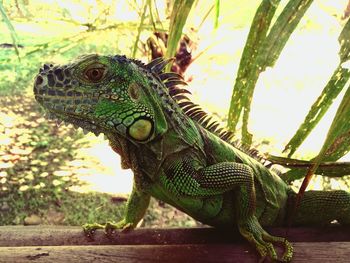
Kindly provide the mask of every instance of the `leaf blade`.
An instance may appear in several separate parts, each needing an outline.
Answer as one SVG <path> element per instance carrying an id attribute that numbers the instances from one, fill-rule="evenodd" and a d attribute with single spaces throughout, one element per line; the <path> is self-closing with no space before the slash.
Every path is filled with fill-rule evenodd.
<path id="1" fill-rule="evenodd" d="M 335 70 L 333 74 L 328 82 L 322 91 L 320 95 L 312 105 L 303 122 L 299 127 L 296 132 L 286 145 L 283 152 L 288 152 L 288 156 L 291 157 L 319 122 L 342 90 L 350 78 L 350 70 L 343 68 L 339 65 Z"/>
<path id="2" fill-rule="evenodd" d="M 175 55 L 178 44 L 182 35 L 183 29 L 185 25 L 190 11 L 191 11 L 194 0 L 185 0 L 183 1 L 179 0 L 175 0 L 173 8 L 171 15 L 169 30 L 168 44 L 165 58 L 170 58 L 174 56 Z M 167 67 L 167 71 L 169 71 L 171 67 L 171 63 Z"/>

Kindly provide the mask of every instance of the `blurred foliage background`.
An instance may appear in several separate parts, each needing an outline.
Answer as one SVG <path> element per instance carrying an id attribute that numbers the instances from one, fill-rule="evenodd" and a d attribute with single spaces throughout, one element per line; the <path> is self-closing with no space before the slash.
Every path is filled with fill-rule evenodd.
<path id="1" fill-rule="evenodd" d="M 64 63 L 85 53 L 122 54 L 147 62 L 159 56 L 177 57 L 171 69 L 182 74 L 189 83 L 193 99 L 230 129 L 236 137 L 249 146 L 254 145 L 262 152 L 269 152 L 267 158 L 273 163 L 282 165 L 283 179 L 293 183 L 296 191 L 302 182 L 298 179 L 314 173 L 331 177 L 315 176 L 310 184 L 313 189 L 348 189 L 349 172 L 350 128 L 349 54 L 350 48 L 350 2 L 346 0 L 333 1 L 329 0 L 266 0 L 238 1 L 180 0 L 78 1 L 2 0 L 0 4 L 0 140 L 0 224 L 81 224 L 87 222 L 117 220 L 121 217 L 126 194 L 130 191 L 132 174 L 120 169 L 118 158 L 109 148 L 107 142 L 101 137 L 96 138 L 91 134 L 86 135 L 70 126 L 60 126 L 54 121 L 45 119 L 41 110 L 35 103 L 32 94 L 33 79 L 40 66 L 47 62 Z M 152 201 L 152 206 L 143 222 L 142 226 L 192 226 L 198 223 L 163 203 Z"/>

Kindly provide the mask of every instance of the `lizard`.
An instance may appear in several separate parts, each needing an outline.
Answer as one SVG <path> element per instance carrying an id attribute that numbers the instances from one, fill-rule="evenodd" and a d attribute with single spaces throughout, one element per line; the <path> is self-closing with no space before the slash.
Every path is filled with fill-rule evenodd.
<path id="1" fill-rule="evenodd" d="M 232 142 L 232 134 L 213 120 L 201 107 L 190 100 L 184 79 L 176 73 L 164 71 L 165 66 L 172 61 L 158 58 L 146 64 L 138 60 L 128 58 L 123 55 L 105 55 L 91 54 L 81 56 L 64 65 L 43 64 L 35 78 L 33 91 L 36 100 L 50 116 L 97 134 L 103 133 L 107 138 L 112 149 L 121 156 L 121 167 L 133 171 L 133 187 L 127 202 L 123 219 L 118 222 L 108 222 L 104 225 L 96 223 L 83 225 L 86 232 L 103 228 L 106 232 L 118 229 L 133 230 L 143 217 L 152 197 L 166 202 L 201 222 L 210 226 L 231 230 L 238 229 L 240 234 L 255 247 L 261 259 L 268 258 L 285 262 L 291 261 L 293 254 L 293 246 L 286 238 L 271 235 L 263 228 L 267 226 L 285 226 L 297 194 L 280 177 L 251 154 L 243 150 Z M 340 190 L 331 191 L 306 191 L 293 220 L 294 225 L 314 225 L 327 224 L 336 219 L 340 224 L 350 224 L 350 193 Z M 275 245 L 282 245 L 284 249 L 283 255 L 277 256 Z"/>

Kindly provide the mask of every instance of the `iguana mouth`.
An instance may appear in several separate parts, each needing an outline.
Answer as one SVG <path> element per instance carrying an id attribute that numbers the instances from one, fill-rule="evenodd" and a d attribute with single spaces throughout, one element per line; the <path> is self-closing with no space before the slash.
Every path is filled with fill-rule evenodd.
<path id="1" fill-rule="evenodd" d="M 87 132 L 91 132 L 93 133 L 97 136 L 101 133 L 105 133 L 103 127 L 98 123 L 84 119 L 84 117 L 77 114 L 67 112 L 63 111 L 55 111 L 47 109 L 45 109 L 46 111 L 46 115 L 49 119 L 54 120 L 56 121 L 57 125 L 61 125 L 63 123 L 69 125 L 67 124 L 71 124 L 76 128 L 82 128 L 85 134 Z"/>

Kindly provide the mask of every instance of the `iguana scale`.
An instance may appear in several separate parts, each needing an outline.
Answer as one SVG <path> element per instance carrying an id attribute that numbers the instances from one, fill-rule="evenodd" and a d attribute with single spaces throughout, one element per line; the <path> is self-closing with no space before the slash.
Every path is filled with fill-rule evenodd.
<path id="1" fill-rule="evenodd" d="M 264 226 L 280 226 L 285 225 L 296 194 L 284 181 L 261 163 L 230 143 L 231 134 L 223 130 L 204 113 L 200 107 L 189 100 L 186 95 L 188 91 L 178 86 L 185 84 L 181 77 L 174 73 L 162 72 L 169 60 L 156 59 L 147 64 L 118 55 L 114 56 L 102 56 L 93 54 L 83 56 L 69 64 L 63 66 L 46 64 L 41 68 L 35 80 L 34 91 L 36 100 L 53 116 L 98 134 L 103 132 L 107 137 L 113 150 L 122 156 L 122 168 L 131 168 L 134 174 L 133 190 L 128 200 L 124 217 L 119 223 L 109 223 L 104 226 L 98 224 L 86 225 L 84 229 L 91 230 L 99 228 L 112 229 L 133 229 L 144 215 L 152 196 L 169 204 L 183 211 L 197 220 L 214 227 L 233 229 L 237 226 L 239 231 L 257 250 L 262 258 L 267 256 L 273 259 L 278 259 L 273 245 L 280 243 L 285 247 L 283 256 L 279 259 L 286 262 L 291 260 L 293 252 L 292 246 L 285 238 L 272 236 L 263 229 Z M 350 224 L 350 194 L 344 191 L 307 191 L 293 220 L 295 225 L 305 225 L 326 224 L 336 219 L 341 224 Z"/>

